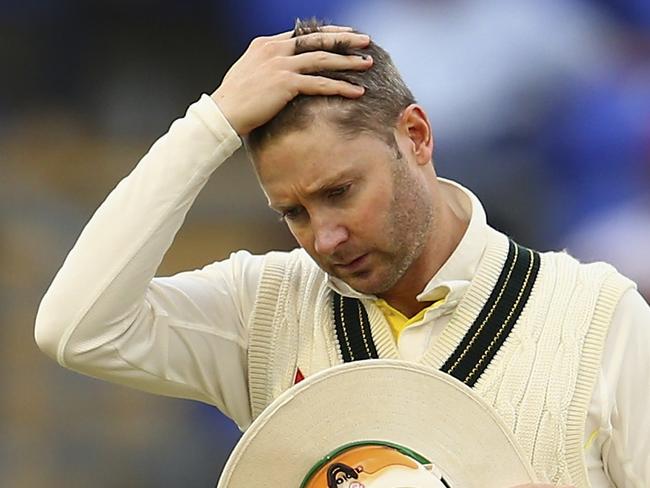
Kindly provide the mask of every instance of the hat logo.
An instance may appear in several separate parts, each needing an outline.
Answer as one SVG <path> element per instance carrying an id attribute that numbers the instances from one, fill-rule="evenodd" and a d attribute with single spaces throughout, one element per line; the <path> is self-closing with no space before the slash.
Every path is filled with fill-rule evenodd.
<path id="1" fill-rule="evenodd" d="M 403 446 L 392 443 L 380 441 L 368 441 L 348 444 L 332 452 L 311 469 L 300 488 L 393 488 L 397 486 L 407 488 L 449 488 L 449 484 L 443 479 L 439 472 L 427 459 L 415 452 Z"/>

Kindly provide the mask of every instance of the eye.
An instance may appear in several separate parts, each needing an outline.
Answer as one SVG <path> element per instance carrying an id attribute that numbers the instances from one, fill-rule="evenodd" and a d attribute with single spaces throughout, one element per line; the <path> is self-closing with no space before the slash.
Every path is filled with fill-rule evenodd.
<path id="1" fill-rule="evenodd" d="M 294 207 L 286 209 L 282 212 L 280 220 L 287 221 L 292 221 L 298 219 L 304 212 L 303 207 Z"/>
<path id="2" fill-rule="evenodd" d="M 335 198 L 340 197 L 347 193 L 350 187 L 350 184 L 346 184 L 348 185 L 345 185 L 333 188 L 327 192 L 327 197 L 330 198 Z"/>

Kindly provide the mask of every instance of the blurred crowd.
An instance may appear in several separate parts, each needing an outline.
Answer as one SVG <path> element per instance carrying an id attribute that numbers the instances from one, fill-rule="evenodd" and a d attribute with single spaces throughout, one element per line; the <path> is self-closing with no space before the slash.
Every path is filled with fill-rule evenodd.
<path id="1" fill-rule="evenodd" d="M 643 253 L 650 241 L 650 3 L 645 0 L 318 0 L 312 1 L 208 0 L 96 0 L 26 0 L 0 2 L 0 264 L 0 351 L 2 355 L 0 414 L 0 486 L 123 487 L 212 486 L 238 435 L 236 428 L 213 408 L 186 401 L 157 398 L 66 372 L 38 352 L 31 336 L 38 302 L 91 213 L 116 183 L 127 174 L 155 139 L 202 93 L 211 91 L 254 36 L 292 29 L 294 18 L 315 16 L 360 29 L 388 50 L 430 118 L 436 138 L 435 164 L 439 175 L 463 182 L 483 200 L 490 222 L 523 244 L 541 249 L 567 249 L 584 261 L 607 260 L 636 281 L 647 298 L 650 294 L 650 262 Z M 244 155 L 239 153 L 211 178 L 163 264 L 161 275 L 199 267 L 242 247 L 255 252 L 293 247 L 293 241 L 267 208 Z"/>

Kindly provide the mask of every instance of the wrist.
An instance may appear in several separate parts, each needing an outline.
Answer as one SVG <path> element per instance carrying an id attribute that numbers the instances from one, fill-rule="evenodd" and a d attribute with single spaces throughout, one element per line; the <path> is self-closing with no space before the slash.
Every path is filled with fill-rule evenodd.
<path id="1" fill-rule="evenodd" d="M 236 115 L 236 111 L 234 107 L 230 107 L 227 97 L 223 96 L 219 91 L 219 88 L 209 96 L 214 102 L 221 113 L 235 132 L 241 137 L 245 135 L 241 124 L 237 119 Z"/>

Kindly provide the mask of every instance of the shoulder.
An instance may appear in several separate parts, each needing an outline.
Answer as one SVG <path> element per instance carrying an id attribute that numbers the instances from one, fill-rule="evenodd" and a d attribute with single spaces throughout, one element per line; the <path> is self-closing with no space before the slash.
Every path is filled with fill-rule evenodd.
<path id="1" fill-rule="evenodd" d="M 264 274 L 284 279 L 289 278 L 295 280 L 305 279 L 309 277 L 316 278 L 323 280 L 327 280 L 327 274 L 323 272 L 308 254 L 301 247 L 288 252 L 278 251 L 274 251 L 267 253 L 264 257 Z"/>
<path id="2" fill-rule="evenodd" d="M 540 253 L 542 264 L 546 271 L 552 273 L 557 278 L 561 279 L 564 275 L 567 279 L 572 276 L 579 282 L 605 283 L 606 282 L 615 283 L 624 289 L 637 287 L 633 282 L 623 275 L 612 265 L 608 263 L 600 261 L 586 263 L 581 261 L 564 250 L 561 251 L 546 251 Z"/>
<path id="3" fill-rule="evenodd" d="M 284 289 L 285 293 L 290 290 L 304 288 L 306 283 L 317 281 L 321 283 L 327 282 L 327 276 L 315 263 L 304 250 L 299 248 L 289 251 L 271 251 L 264 254 L 253 254 L 246 250 L 241 250 L 231 253 L 228 258 L 214 262 L 198 270 L 181 273 L 175 276 L 175 280 L 191 281 L 197 285 L 202 285 L 206 289 L 219 294 L 225 293 L 237 299 L 243 304 L 245 309 L 252 308 L 260 297 L 260 293 L 267 294 L 280 288 Z M 277 296 L 277 291 L 272 294 Z"/>
<path id="4" fill-rule="evenodd" d="M 236 277 L 260 278 L 264 273 L 277 273 L 284 275 L 289 272 L 314 273 L 321 273 L 325 275 L 316 264 L 303 249 L 297 248 L 290 251 L 272 251 L 262 254 L 253 254 L 246 250 L 241 250 L 231 253 L 227 259 L 215 262 L 204 267 L 203 270 L 215 273 L 228 273 Z"/>
<path id="5" fill-rule="evenodd" d="M 303 249 L 298 248 L 288 252 L 281 252 L 275 251 L 265 254 L 257 288 L 258 292 L 257 298 L 258 302 L 264 297 L 271 301 L 285 300 L 294 301 L 298 299 L 302 300 L 310 296 L 314 298 L 322 292 L 328 283 L 328 275 L 323 271 L 319 267 Z"/>

